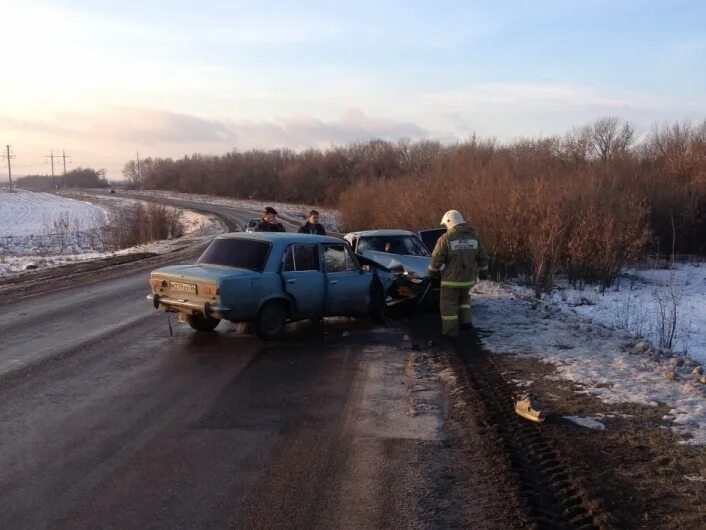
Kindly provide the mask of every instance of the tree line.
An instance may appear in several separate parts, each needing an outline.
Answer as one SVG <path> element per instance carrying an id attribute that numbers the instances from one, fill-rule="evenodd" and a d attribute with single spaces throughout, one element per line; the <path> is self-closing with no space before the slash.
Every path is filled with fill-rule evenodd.
<path id="1" fill-rule="evenodd" d="M 299 152 L 284 149 L 235 151 L 220 156 L 194 155 L 178 159 L 154 158 L 128 162 L 122 172 L 132 187 L 340 207 L 346 228 L 399 227 L 418 229 L 437 225 L 443 212 L 453 207 L 461 210 L 478 229 L 493 254 L 493 268 L 495 275 L 526 274 L 540 290 L 550 287 L 556 272 L 566 272 L 573 283 L 596 282 L 609 286 L 621 268 L 644 255 L 646 250 L 668 253 L 702 254 L 706 253 L 706 122 L 696 126 L 686 122 L 656 125 L 639 140 L 630 124 L 609 116 L 556 136 L 520 139 L 504 143 L 491 138 L 473 137 L 449 146 L 435 141 L 370 141 Z"/>
<path id="2" fill-rule="evenodd" d="M 16 185 L 22 188 L 39 191 L 49 190 L 55 187 L 64 188 L 104 188 L 110 186 L 105 177 L 105 170 L 101 169 L 97 170 L 90 168 L 79 167 L 67 172 L 65 175 L 53 177 L 44 175 L 29 175 L 16 179 Z"/>

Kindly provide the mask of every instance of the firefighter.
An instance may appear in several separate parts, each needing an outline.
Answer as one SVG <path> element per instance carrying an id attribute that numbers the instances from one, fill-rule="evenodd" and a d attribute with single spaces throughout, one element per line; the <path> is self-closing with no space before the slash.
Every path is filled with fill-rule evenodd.
<path id="1" fill-rule="evenodd" d="M 434 249 L 429 267 L 430 277 L 441 277 L 440 310 L 442 322 L 442 335 L 458 338 L 459 330 L 470 330 L 471 324 L 470 288 L 475 284 L 478 275 L 482 278 L 487 276 L 489 258 L 487 253 L 475 232 L 465 221 L 461 213 L 456 210 L 451 210 L 445 213 L 440 223 L 447 228 L 447 232 L 440 237 Z"/>

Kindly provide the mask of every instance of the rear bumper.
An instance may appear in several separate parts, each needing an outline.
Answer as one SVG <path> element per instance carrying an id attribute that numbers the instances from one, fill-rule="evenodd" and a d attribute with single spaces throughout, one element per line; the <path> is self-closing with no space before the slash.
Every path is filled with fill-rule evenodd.
<path id="1" fill-rule="evenodd" d="M 163 296 L 156 294 L 148 294 L 146 298 L 152 301 L 153 307 L 157 310 L 162 309 L 166 311 L 177 311 L 195 313 L 199 313 L 216 318 L 227 319 L 232 310 L 230 308 L 220 305 L 213 305 L 208 302 L 195 302 L 183 299 L 176 299 L 171 297 Z"/>

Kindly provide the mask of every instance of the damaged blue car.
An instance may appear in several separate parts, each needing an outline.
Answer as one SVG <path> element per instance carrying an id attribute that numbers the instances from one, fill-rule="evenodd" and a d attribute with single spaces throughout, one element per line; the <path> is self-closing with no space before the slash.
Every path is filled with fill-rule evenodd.
<path id="1" fill-rule="evenodd" d="M 286 233 L 230 233 L 216 237 L 195 264 L 163 267 L 152 272 L 150 279 L 151 292 L 148 296 L 155 309 L 178 313 L 180 318 L 197 331 L 213 331 L 221 320 L 254 323 L 257 334 L 264 339 L 274 339 L 281 335 L 288 322 L 334 316 L 368 317 L 377 322 L 384 322 L 386 294 L 394 282 L 393 275 L 386 269 L 356 256 L 346 241 L 333 237 Z"/>

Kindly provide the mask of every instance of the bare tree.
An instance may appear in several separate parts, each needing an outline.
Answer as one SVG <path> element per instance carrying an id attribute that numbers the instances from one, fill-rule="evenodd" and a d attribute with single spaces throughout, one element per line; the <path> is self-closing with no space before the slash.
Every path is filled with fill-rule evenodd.
<path id="1" fill-rule="evenodd" d="M 620 120 L 615 117 L 608 117 L 597 120 L 591 127 L 591 137 L 592 149 L 595 154 L 605 165 L 618 155 L 627 152 L 632 145 L 634 138 L 634 131 L 630 124 L 626 122 L 621 125 Z"/>
<path id="2" fill-rule="evenodd" d="M 577 166 L 588 161 L 592 151 L 592 127 L 588 125 L 574 128 L 571 132 L 567 133 L 561 146 L 561 151 L 565 158 Z"/>
<path id="3" fill-rule="evenodd" d="M 132 189 L 142 189 L 143 182 L 142 179 L 142 175 L 138 167 L 136 160 L 130 160 L 123 166 L 122 173 L 128 183 L 128 186 Z"/>

